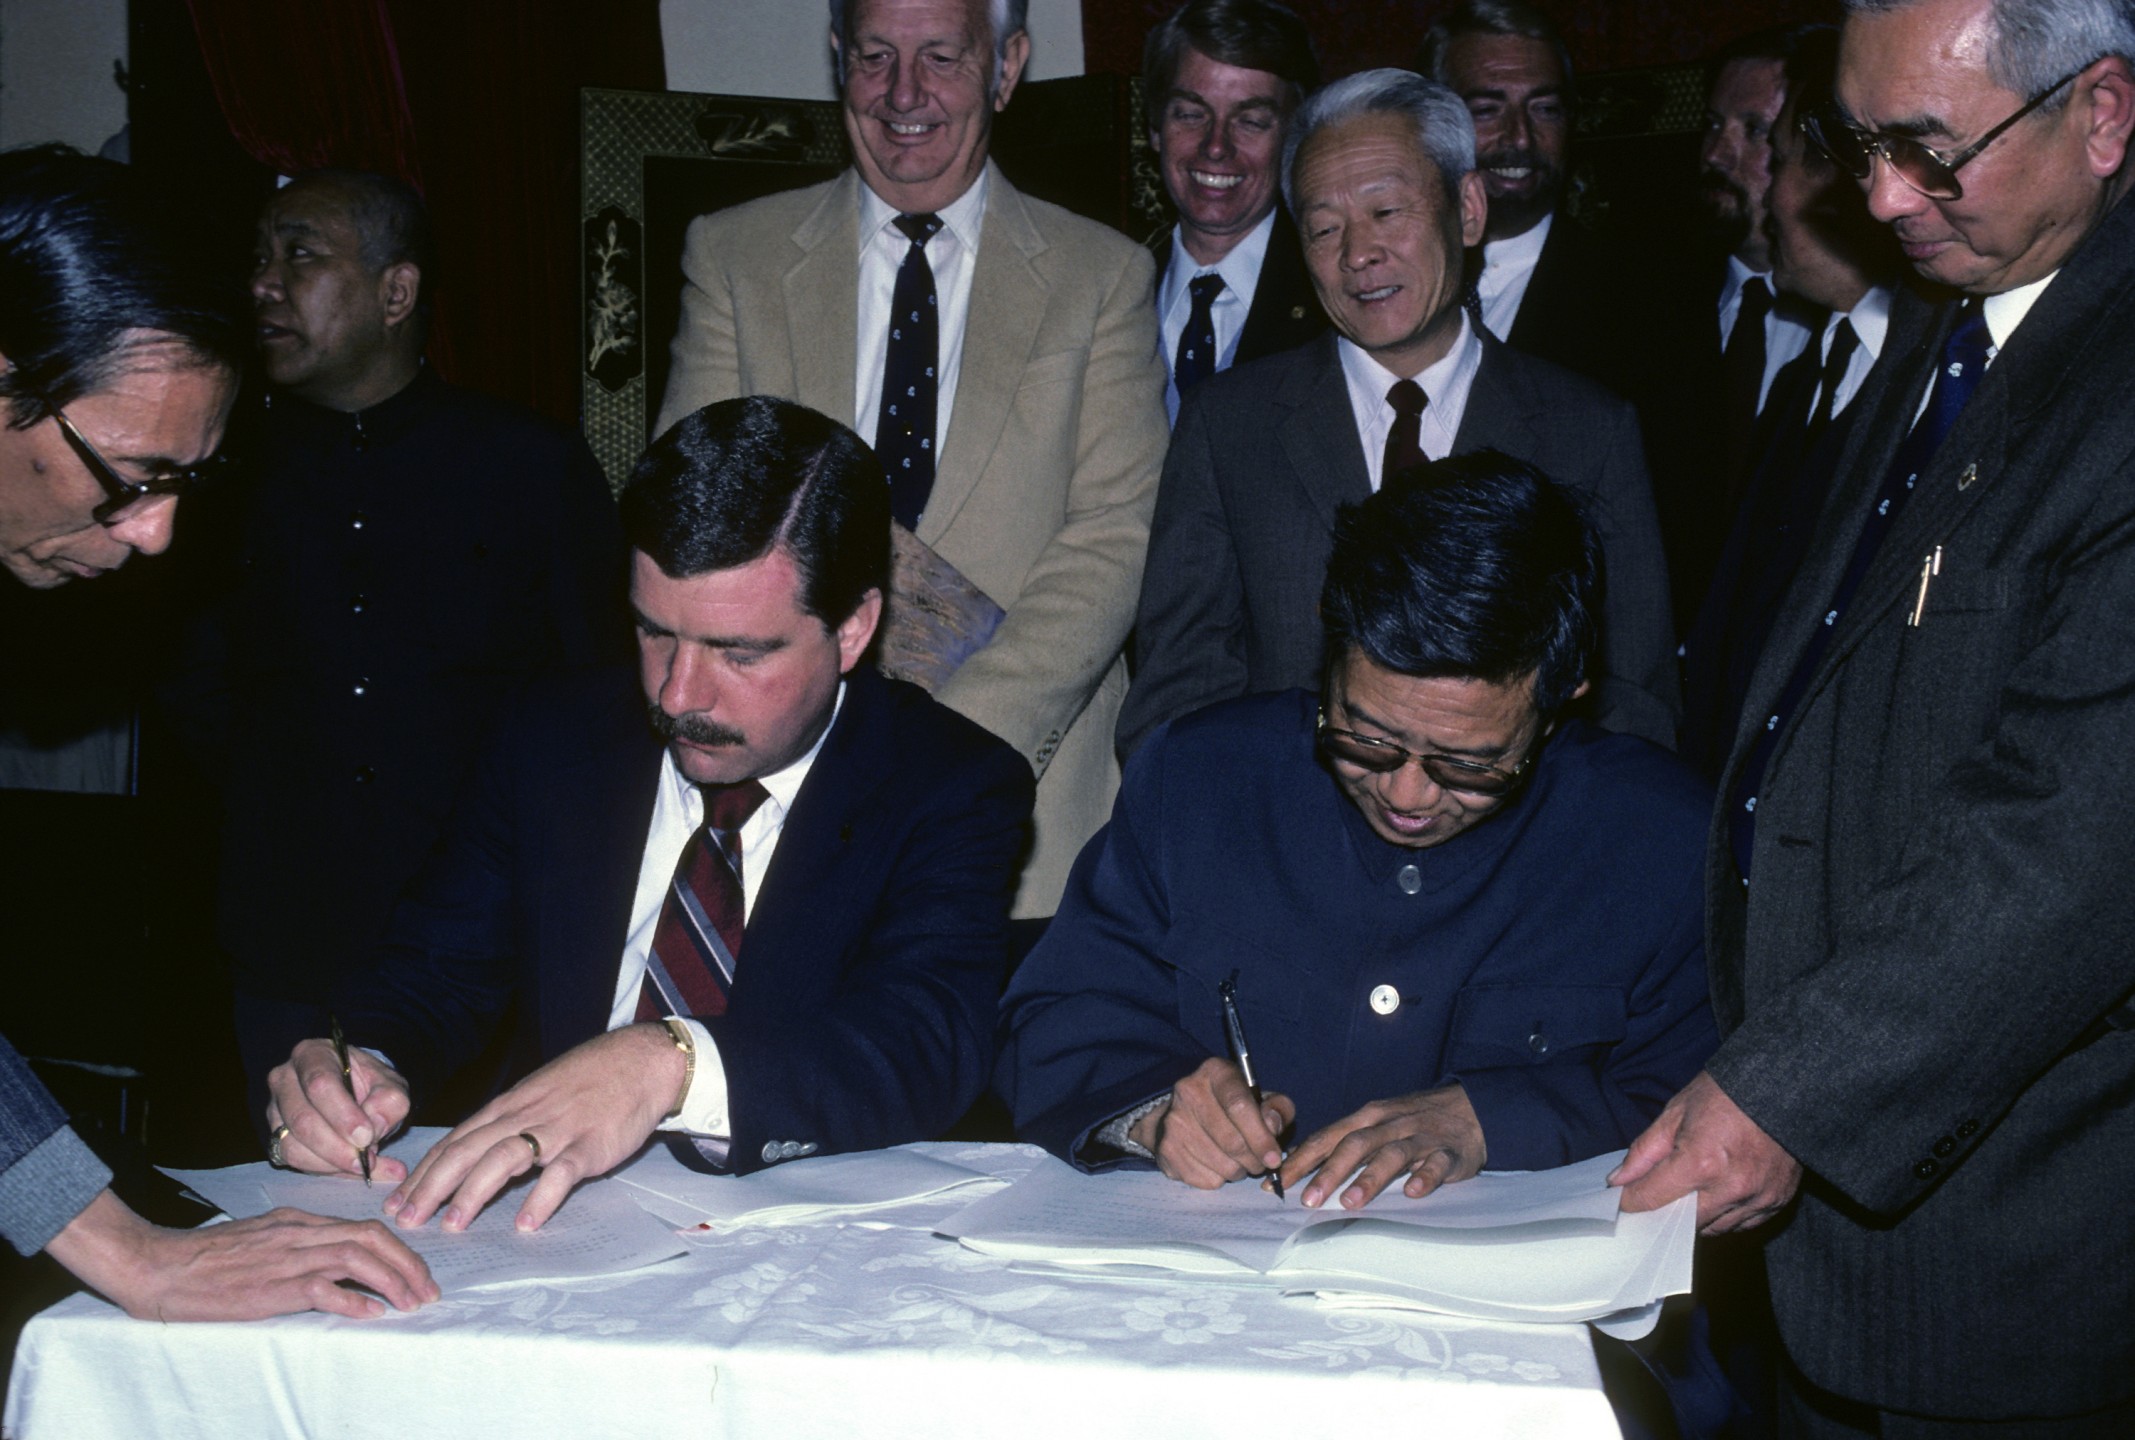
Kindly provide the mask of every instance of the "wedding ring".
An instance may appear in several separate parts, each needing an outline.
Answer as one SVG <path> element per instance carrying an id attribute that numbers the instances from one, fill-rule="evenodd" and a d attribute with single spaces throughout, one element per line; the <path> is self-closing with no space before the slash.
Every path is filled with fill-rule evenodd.
<path id="1" fill-rule="evenodd" d="M 287 1168 L 281 1148 L 282 1143 L 291 1133 L 290 1127 L 285 1123 L 276 1126 L 271 1136 L 268 1154 L 270 1164 L 276 1168 Z"/>
<path id="2" fill-rule="evenodd" d="M 534 1162 L 538 1165 L 541 1161 L 542 1153 L 542 1147 L 534 1135 L 529 1132 L 519 1132 L 518 1137 L 528 1143 L 532 1150 Z"/>

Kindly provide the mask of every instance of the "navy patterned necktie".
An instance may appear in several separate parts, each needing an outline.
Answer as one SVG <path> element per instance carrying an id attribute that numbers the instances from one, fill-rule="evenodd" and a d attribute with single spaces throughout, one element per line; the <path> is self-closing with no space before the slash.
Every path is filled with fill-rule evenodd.
<path id="1" fill-rule="evenodd" d="M 1182 403 L 1192 389 L 1215 372 L 1218 359 L 1212 311 L 1213 303 L 1226 286 L 1223 278 L 1214 272 L 1195 277 L 1189 284 L 1192 306 L 1188 321 L 1180 336 L 1174 370 L 1175 389 Z"/>
<path id="2" fill-rule="evenodd" d="M 683 849 L 657 923 L 635 1018 L 655 1021 L 666 1015 L 713 1016 L 724 1015 L 743 938 L 745 914 L 740 831 L 769 795 L 761 784 L 752 779 L 730 786 L 704 786 L 705 820 Z"/>
<path id="3" fill-rule="evenodd" d="M 937 214 L 900 214 L 893 222 L 910 243 L 894 284 L 883 383 L 874 447 L 889 477 L 893 517 L 909 529 L 916 529 L 928 499 L 936 470 L 939 345 L 938 296 L 925 245 L 943 226 Z"/>
<path id="4" fill-rule="evenodd" d="M 1840 583 L 1771 713 L 1766 718 L 1728 796 L 1730 843 L 1737 867 L 1746 884 L 1750 871 L 1759 794 L 1772 753 L 1802 699 L 1848 605 L 1914 489 L 1986 371 L 1991 338 L 1981 305 L 1970 299 L 1961 302 L 1959 319 L 1943 345 L 1927 406 L 1896 453 L 1884 477 Z"/>
<path id="5" fill-rule="evenodd" d="M 1426 460 L 1420 444 L 1420 421 L 1428 403 L 1426 393 L 1413 379 L 1404 379 L 1395 383 L 1387 392 L 1386 401 L 1397 412 L 1385 443 L 1380 477 L 1382 489 L 1402 471 L 1421 465 Z"/>

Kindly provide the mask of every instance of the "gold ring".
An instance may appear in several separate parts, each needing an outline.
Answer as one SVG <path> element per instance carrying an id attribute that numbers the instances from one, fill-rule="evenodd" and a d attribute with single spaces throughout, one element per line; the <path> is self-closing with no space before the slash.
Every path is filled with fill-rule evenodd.
<path id="1" fill-rule="evenodd" d="M 542 1146 L 532 1133 L 523 1131 L 518 1133 L 518 1138 L 525 1140 L 532 1149 L 534 1162 L 538 1165 L 541 1161 L 542 1153 Z"/>
<path id="2" fill-rule="evenodd" d="M 270 1164 L 277 1168 L 287 1168 L 281 1149 L 282 1141 L 290 1135 L 292 1129 L 284 1122 L 276 1126 L 271 1136 L 268 1154 Z"/>

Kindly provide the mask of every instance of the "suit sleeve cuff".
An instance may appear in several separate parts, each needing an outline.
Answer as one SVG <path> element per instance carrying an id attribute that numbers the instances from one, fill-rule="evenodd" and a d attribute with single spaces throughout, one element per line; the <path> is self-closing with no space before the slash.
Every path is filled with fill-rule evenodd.
<path id="1" fill-rule="evenodd" d="M 729 1089 L 719 1051 L 707 1028 L 697 1020 L 687 1017 L 675 1017 L 692 1033 L 695 1049 L 694 1069 L 678 1116 L 659 1125 L 659 1130 L 728 1140 L 732 1133 Z"/>
<path id="2" fill-rule="evenodd" d="M 111 1178 L 110 1170 L 71 1129 L 62 1126 L 0 1173 L 0 1231 L 22 1256 L 37 1254 L 105 1189 Z"/>

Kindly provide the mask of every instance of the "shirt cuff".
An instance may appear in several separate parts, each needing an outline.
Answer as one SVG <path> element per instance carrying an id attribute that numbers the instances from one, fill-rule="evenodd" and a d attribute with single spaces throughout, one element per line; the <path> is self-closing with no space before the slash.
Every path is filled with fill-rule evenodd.
<path id="1" fill-rule="evenodd" d="M 732 1129 L 727 1080 L 718 1050 L 707 1028 L 693 1018 L 677 1016 L 678 1020 L 692 1033 L 695 1050 L 694 1068 L 679 1113 L 674 1119 L 661 1122 L 658 1128 L 663 1131 L 725 1139 L 731 1137 Z"/>
<path id="2" fill-rule="evenodd" d="M 1114 1117 L 1095 1129 L 1090 1136 L 1090 1144 L 1105 1146 L 1137 1158 L 1154 1160 L 1154 1153 L 1145 1146 L 1131 1138 L 1130 1130 L 1144 1117 L 1169 1103 L 1172 1093 L 1166 1092 Z"/>

